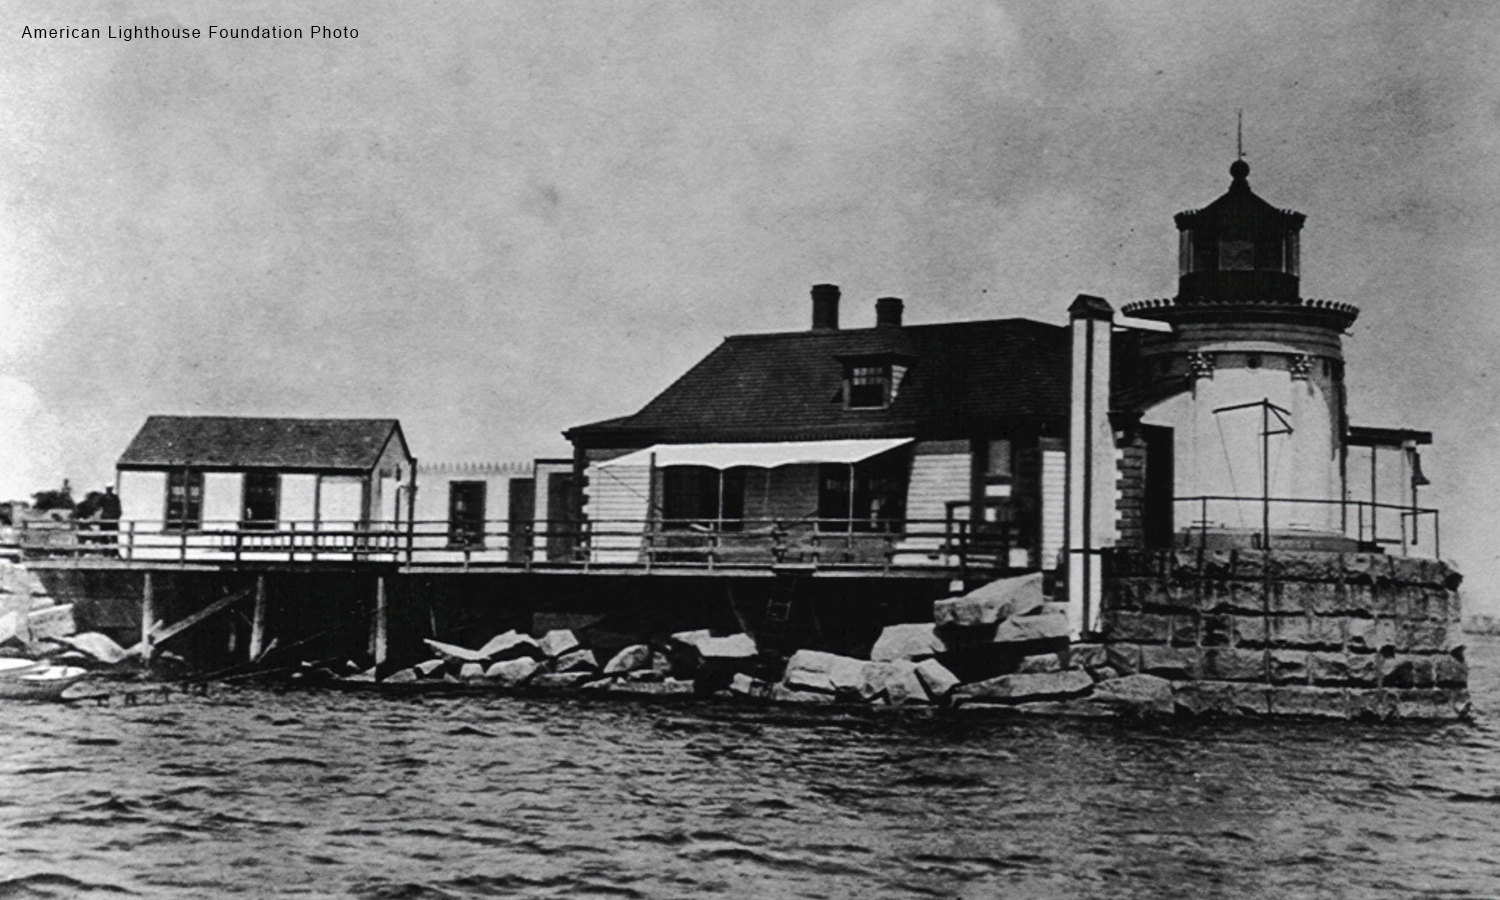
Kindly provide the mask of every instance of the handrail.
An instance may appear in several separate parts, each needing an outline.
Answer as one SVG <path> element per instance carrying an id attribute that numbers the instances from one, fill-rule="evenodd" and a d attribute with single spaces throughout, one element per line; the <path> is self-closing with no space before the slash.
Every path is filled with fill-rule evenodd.
<path id="1" fill-rule="evenodd" d="M 512 524 L 503 519 L 464 521 L 432 520 L 362 523 L 355 522 L 202 520 L 187 529 L 161 519 L 53 523 L 21 543 L 32 555 L 117 558 L 135 560 L 250 562 L 368 561 L 412 565 L 589 567 L 600 564 L 713 569 L 724 567 L 799 565 L 864 568 L 882 571 L 913 566 L 1008 569 L 1011 549 L 1018 546 L 1014 525 L 995 524 L 989 533 L 975 534 L 968 521 L 955 519 L 748 518 L 736 519 L 652 519 L 536 520 Z"/>
<path id="2" fill-rule="evenodd" d="M 1420 536 L 1418 524 L 1424 516 L 1432 516 L 1434 557 L 1441 558 L 1440 543 L 1440 518 L 1439 509 L 1348 498 L 1337 499 L 1247 496 L 1239 495 L 1195 495 L 1173 498 L 1173 503 L 1196 503 L 1199 508 L 1199 518 L 1184 531 L 1199 531 L 1199 547 L 1205 546 L 1209 528 L 1208 507 L 1209 502 L 1253 503 L 1258 505 L 1299 504 L 1341 508 L 1342 513 L 1339 532 L 1364 543 L 1367 527 L 1370 543 L 1382 543 L 1401 546 L 1403 556 L 1409 555 L 1411 547 L 1418 545 Z M 1377 514 L 1382 511 L 1394 512 L 1400 521 L 1400 538 L 1379 538 Z M 1354 533 L 1350 535 L 1348 510 L 1351 506 L 1355 509 Z M 1407 527 L 1408 518 L 1412 524 L 1409 534 Z M 1368 509 L 1368 524 L 1365 516 Z"/>

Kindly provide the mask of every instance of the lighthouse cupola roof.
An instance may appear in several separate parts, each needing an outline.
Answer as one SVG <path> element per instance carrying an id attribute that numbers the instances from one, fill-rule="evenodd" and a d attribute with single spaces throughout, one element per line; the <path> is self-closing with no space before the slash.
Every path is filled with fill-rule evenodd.
<path id="1" fill-rule="evenodd" d="M 1277 208 L 1254 193 L 1248 183 L 1249 165 L 1241 158 L 1230 166 L 1232 181 L 1228 191 L 1205 208 L 1177 213 L 1176 223 L 1181 235 L 1179 299 L 1191 302 L 1295 302 L 1299 291 L 1299 241 L 1305 215 Z"/>
<path id="2" fill-rule="evenodd" d="M 1206 207 L 1178 213 L 1175 217 L 1180 239 L 1178 294 L 1170 300 L 1130 304 L 1127 313 L 1172 321 L 1209 318 L 1257 319 L 1294 317 L 1315 319 L 1321 326 L 1342 330 L 1352 323 L 1358 311 L 1348 304 L 1303 300 L 1300 295 L 1300 236 L 1306 217 L 1302 213 L 1274 206 L 1256 194 L 1249 185 L 1250 166 L 1241 157 L 1230 165 L 1230 188 Z"/>

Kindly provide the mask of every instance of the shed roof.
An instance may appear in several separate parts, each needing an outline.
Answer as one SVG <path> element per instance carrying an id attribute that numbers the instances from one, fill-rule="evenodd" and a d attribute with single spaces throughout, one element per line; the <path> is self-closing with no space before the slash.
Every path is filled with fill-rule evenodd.
<path id="1" fill-rule="evenodd" d="M 863 329 L 731 336 L 636 414 L 574 427 L 565 435 L 586 446 L 643 446 L 649 443 L 834 439 L 909 436 L 932 437 L 961 436 L 982 422 L 1029 417 L 1066 421 L 1069 378 L 1069 333 L 1064 327 L 1018 318 Z M 861 356 L 884 357 L 910 366 L 892 403 L 884 409 L 846 409 L 841 395 L 845 364 Z"/>
<path id="2" fill-rule="evenodd" d="M 150 415 L 118 461 L 121 468 L 146 468 L 188 466 L 210 468 L 333 470 L 366 472 L 374 468 L 394 435 L 404 454 L 410 457 L 397 419 L 317 419 Z"/>

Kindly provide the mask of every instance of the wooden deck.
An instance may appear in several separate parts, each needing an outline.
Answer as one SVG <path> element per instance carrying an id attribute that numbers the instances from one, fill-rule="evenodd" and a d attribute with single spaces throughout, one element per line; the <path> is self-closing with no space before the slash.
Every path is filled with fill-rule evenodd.
<path id="1" fill-rule="evenodd" d="M 18 545 L 29 567 L 42 570 L 347 571 L 430 574 L 518 572 L 541 575 L 579 575 L 756 578 L 783 576 L 942 579 L 992 577 L 1031 567 L 1030 555 L 1011 546 L 1009 534 L 974 535 L 968 522 L 948 520 L 891 523 L 838 520 L 665 523 L 659 521 L 547 523 L 514 530 L 503 523 L 473 523 L 459 530 L 444 522 L 419 522 L 397 527 L 332 527 L 319 523 L 288 523 L 252 528 L 242 523 L 202 523 L 198 528 L 165 528 L 159 523 L 121 522 L 117 528 L 51 526 L 18 530 Z"/>

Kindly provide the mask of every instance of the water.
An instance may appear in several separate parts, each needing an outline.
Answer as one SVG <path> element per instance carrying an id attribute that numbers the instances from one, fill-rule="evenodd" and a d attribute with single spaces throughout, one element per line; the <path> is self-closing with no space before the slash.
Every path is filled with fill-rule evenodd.
<path id="1" fill-rule="evenodd" d="M 0 897 L 710 897 L 1265 897 L 1495 897 L 1500 889 L 1500 640 L 1473 638 L 1470 651 L 1476 706 L 1497 711 L 1472 725 L 1154 724 L 753 710 L 710 705 L 667 707 L 619 703 L 473 698 L 390 700 L 333 693 L 222 689 L 210 696 L 135 707 L 10 706 L 0 750 Z"/>

